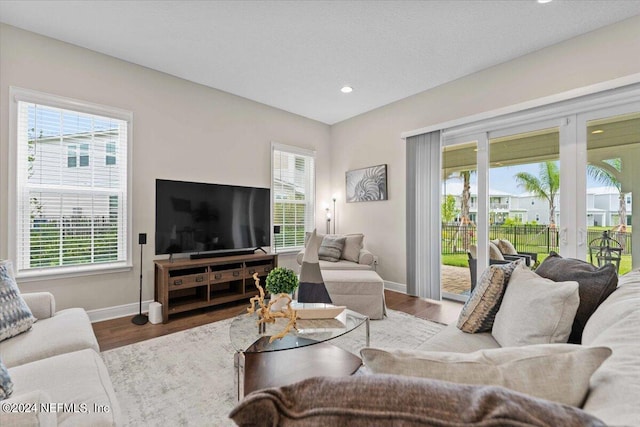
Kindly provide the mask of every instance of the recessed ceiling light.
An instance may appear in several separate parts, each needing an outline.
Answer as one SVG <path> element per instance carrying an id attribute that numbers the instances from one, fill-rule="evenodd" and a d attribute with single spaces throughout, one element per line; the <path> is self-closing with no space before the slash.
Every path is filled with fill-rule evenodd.
<path id="1" fill-rule="evenodd" d="M 549 3 L 553 0 L 537 0 L 538 3 L 541 4 Z"/>
<path id="2" fill-rule="evenodd" d="M 351 93 L 353 90 L 354 89 L 350 86 L 346 85 L 341 88 L 341 92 L 346 93 Z"/>
<path id="3" fill-rule="evenodd" d="M 601 129 L 597 129 L 597 130 L 592 131 L 592 134 L 600 134 L 604 132 L 605 131 Z"/>

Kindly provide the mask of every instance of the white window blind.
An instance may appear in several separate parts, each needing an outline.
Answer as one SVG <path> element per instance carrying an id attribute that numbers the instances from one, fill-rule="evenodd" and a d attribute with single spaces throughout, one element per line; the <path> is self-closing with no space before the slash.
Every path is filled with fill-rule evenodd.
<path id="1" fill-rule="evenodd" d="M 292 249 L 298 249 L 304 246 L 305 232 L 314 229 L 315 173 L 315 152 L 279 144 L 272 144 L 272 185 L 273 207 L 273 225 L 280 228 L 280 233 L 274 235 L 274 249 L 278 251 Z"/>
<path id="2" fill-rule="evenodd" d="M 55 106 L 26 101 L 16 97 L 16 106 L 15 225 L 15 260 L 17 273 L 47 274 L 62 270 L 79 271 L 77 267 L 124 266 L 128 261 L 128 179 L 127 175 L 128 120 L 86 112 L 75 102 L 72 109 L 60 108 L 58 101 Z"/>

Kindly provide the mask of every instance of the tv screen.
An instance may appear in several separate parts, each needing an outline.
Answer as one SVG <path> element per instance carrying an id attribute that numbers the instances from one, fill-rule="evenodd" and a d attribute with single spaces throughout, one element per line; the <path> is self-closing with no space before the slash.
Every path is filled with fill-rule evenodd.
<path id="1" fill-rule="evenodd" d="M 165 254 L 228 251 L 270 246 L 270 189 L 166 180 L 156 179 L 156 218 L 155 249 L 156 255 Z"/>

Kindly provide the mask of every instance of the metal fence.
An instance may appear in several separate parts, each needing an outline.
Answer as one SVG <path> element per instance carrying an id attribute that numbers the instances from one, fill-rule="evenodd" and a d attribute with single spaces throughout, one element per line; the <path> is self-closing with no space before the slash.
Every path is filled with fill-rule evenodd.
<path id="1" fill-rule="evenodd" d="M 551 251 L 559 251 L 559 233 L 557 228 L 553 229 L 545 225 L 490 225 L 489 230 L 489 239 L 505 239 L 510 241 L 517 250 L 524 252 L 549 253 Z M 441 230 L 442 248 L 442 254 L 452 254 L 465 253 L 471 245 L 477 245 L 477 231 L 476 226 L 443 225 Z M 613 232 L 609 235 L 623 246 L 623 254 L 632 254 L 631 232 Z M 586 244 L 602 236 L 602 229 L 592 229 L 587 231 Z"/>

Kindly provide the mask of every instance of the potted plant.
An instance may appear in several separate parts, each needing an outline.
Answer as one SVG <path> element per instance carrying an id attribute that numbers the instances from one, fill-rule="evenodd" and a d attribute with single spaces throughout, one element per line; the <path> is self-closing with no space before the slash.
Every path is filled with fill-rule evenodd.
<path id="1" fill-rule="evenodd" d="M 272 296 L 274 298 L 280 294 L 291 294 L 298 288 L 299 280 L 296 274 L 293 270 L 283 267 L 276 267 L 270 271 L 266 279 L 266 283 L 265 288 Z M 282 306 L 286 305 L 286 299 L 281 297 L 278 302 L 282 301 Z"/>
<path id="2" fill-rule="evenodd" d="M 299 282 L 297 275 L 293 270 L 283 267 L 276 267 L 270 271 L 266 279 L 265 289 L 271 294 L 278 294 L 282 293 L 291 294 L 297 289 Z"/>

